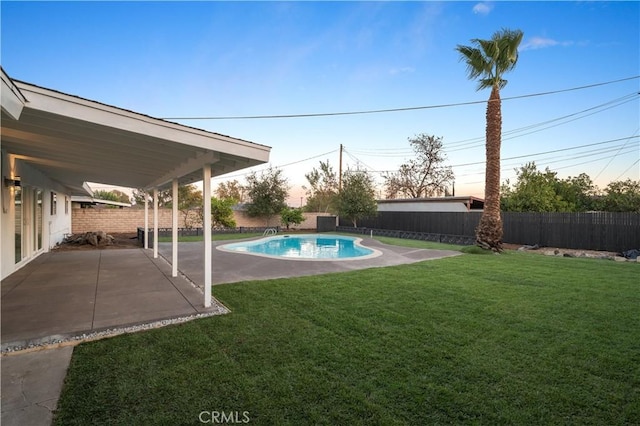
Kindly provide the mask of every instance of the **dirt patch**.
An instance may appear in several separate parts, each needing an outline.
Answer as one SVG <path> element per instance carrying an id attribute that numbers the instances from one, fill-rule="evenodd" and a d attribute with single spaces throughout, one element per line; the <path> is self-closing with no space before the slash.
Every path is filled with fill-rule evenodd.
<path id="1" fill-rule="evenodd" d="M 113 241 L 109 244 L 101 244 L 97 246 L 94 246 L 90 244 L 79 244 L 63 242 L 54 247 L 53 250 L 60 251 L 94 250 L 124 249 L 139 248 L 143 246 L 137 241 L 137 234 L 133 233 L 114 233 L 109 235 L 113 236 Z"/>
<path id="2" fill-rule="evenodd" d="M 531 253 L 546 255 L 552 255 L 568 257 L 582 257 L 595 258 L 612 259 L 616 257 L 620 257 L 620 254 L 615 252 L 591 250 L 570 249 L 551 247 L 540 247 L 536 249 L 531 249 L 530 246 L 526 246 L 513 244 L 503 244 L 503 248 L 509 250 L 525 250 Z"/>

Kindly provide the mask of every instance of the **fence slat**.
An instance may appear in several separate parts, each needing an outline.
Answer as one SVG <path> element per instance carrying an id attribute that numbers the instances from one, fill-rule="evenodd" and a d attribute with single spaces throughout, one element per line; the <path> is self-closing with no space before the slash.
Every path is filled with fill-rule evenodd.
<path id="1" fill-rule="evenodd" d="M 601 212 L 587 213 L 566 213 L 502 212 L 504 234 L 503 239 L 506 243 L 577 249 L 620 252 L 640 247 L 640 213 Z M 379 212 L 376 217 L 359 220 L 359 227 L 379 230 L 412 232 L 465 237 L 473 237 L 481 216 L 481 212 Z M 340 226 L 353 226 L 341 219 Z"/>

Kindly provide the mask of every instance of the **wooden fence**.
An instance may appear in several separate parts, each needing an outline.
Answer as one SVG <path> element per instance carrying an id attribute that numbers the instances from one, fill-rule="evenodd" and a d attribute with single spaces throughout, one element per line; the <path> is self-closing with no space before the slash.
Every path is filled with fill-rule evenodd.
<path id="1" fill-rule="evenodd" d="M 502 212 L 504 234 L 503 239 L 505 243 L 577 249 L 601 250 L 619 252 L 640 247 L 640 213 L 618 213 L 606 212 L 584 213 L 526 213 Z M 458 236 L 473 237 L 481 216 L 481 212 L 379 212 L 377 217 L 360 220 L 357 226 L 365 228 Z M 348 222 L 340 220 L 340 225 L 346 227 L 352 225 Z"/>

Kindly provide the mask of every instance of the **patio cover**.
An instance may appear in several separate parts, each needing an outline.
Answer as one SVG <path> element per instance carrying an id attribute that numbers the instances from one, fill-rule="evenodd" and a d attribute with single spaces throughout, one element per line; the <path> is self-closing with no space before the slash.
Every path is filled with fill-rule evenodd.
<path id="1" fill-rule="evenodd" d="M 16 158 L 26 162 L 66 188 L 69 195 L 88 195 L 82 184 L 91 182 L 136 188 L 165 188 L 170 186 L 173 179 L 177 177 L 179 185 L 202 181 L 202 166 L 212 164 L 212 177 L 268 162 L 270 147 L 174 123 L 8 78 L 2 69 L 3 91 L 2 129 L 2 149 Z M 13 83 L 18 92 L 15 97 L 25 99 L 18 119 L 12 119 L 5 102 L 6 83 Z"/>
<path id="2" fill-rule="evenodd" d="M 178 124 L 12 79 L 1 68 L 2 94 L 1 148 L 7 156 L 27 163 L 60 186 L 60 191 L 70 195 L 87 195 L 85 183 L 90 182 L 150 190 L 158 190 L 172 187 L 177 196 L 177 186 L 204 180 L 204 199 L 211 197 L 210 178 L 267 162 L 269 158 L 270 147 L 239 139 Z M 210 228 L 210 203 L 204 202 L 205 228 Z M 211 251 L 206 242 L 210 239 L 210 233 L 205 232 L 205 253 Z M 177 262 L 177 247 L 175 243 L 174 266 Z M 154 214 L 157 234 L 157 209 Z M 174 202 L 174 216 L 177 216 L 177 206 Z M 204 269 L 210 269 L 210 258 Z M 174 218 L 174 229 L 178 218 Z"/>

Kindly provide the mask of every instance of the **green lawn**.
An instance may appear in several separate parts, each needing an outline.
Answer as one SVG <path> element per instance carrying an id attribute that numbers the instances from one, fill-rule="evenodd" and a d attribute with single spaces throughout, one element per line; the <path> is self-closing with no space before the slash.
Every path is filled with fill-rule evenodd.
<path id="1" fill-rule="evenodd" d="M 559 258 L 513 251 L 503 255 L 467 255 L 409 265 L 328 275 L 216 286 L 213 294 L 233 310 L 233 314 L 80 345 L 74 353 L 54 423 L 61 425 L 84 424 L 165 425 L 198 424 L 200 412 L 207 411 L 202 419 L 209 420 L 213 411 L 263 425 L 324 425 L 522 424 L 638 424 L 640 420 L 640 265 L 600 260 Z"/>

